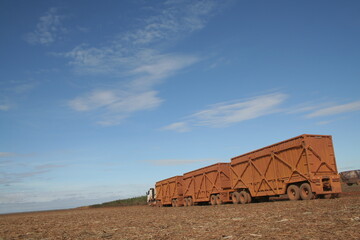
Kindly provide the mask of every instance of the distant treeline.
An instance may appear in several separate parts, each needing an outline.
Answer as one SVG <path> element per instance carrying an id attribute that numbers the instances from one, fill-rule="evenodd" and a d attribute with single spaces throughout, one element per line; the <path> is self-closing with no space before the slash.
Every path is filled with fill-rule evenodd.
<path id="1" fill-rule="evenodd" d="M 142 205 L 146 205 L 147 203 L 147 197 L 145 196 L 139 196 L 141 197 L 137 197 L 126 199 L 116 200 L 114 201 L 97 204 L 89 206 L 89 207 L 94 208 L 107 207 L 126 206 Z"/>

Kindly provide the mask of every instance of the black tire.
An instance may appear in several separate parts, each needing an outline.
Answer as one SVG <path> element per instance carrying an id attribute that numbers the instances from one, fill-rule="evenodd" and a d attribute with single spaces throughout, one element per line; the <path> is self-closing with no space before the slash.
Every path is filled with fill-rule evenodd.
<path id="1" fill-rule="evenodd" d="M 215 204 L 216 206 L 216 195 L 211 195 L 210 200 L 210 204 L 214 206 Z"/>
<path id="2" fill-rule="evenodd" d="M 247 203 L 251 203 L 252 202 L 252 198 L 250 194 L 247 192 L 245 192 L 245 194 L 247 198 Z"/>
<path id="3" fill-rule="evenodd" d="M 216 197 L 216 204 L 218 205 L 222 205 L 222 203 L 223 203 L 221 199 L 220 194 L 217 194 Z"/>
<path id="4" fill-rule="evenodd" d="M 291 185 L 289 186 L 288 186 L 287 190 L 287 194 L 290 200 L 292 201 L 299 200 L 300 198 L 300 190 L 298 186 L 296 185 Z"/>
<path id="5" fill-rule="evenodd" d="M 193 206 L 194 204 L 192 197 L 188 197 L 188 206 Z"/>
<path id="6" fill-rule="evenodd" d="M 234 192 L 232 195 L 232 200 L 233 204 L 239 204 L 240 202 L 239 198 L 240 198 L 239 194 L 240 196 L 239 192 Z"/>
<path id="7" fill-rule="evenodd" d="M 352 183 L 347 183 L 348 186 L 352 186 L 354 184 Z"/>
<path id="8" fill-rule="evenodd" d="M 245 204 L 248 203 L 248 197 L 247 192 L 243 191 L 242 190 L 239 194 L 239 200 L 241 204 Z"/>
<path id="9" fill-rule="evenodd" d="M 309 200 L 313 198 L 314 196 L 313 192 L 312 191 L 311 187 L 309 183 L 303 183 L 300 187 L 300 196 L 302 200 Z"/>

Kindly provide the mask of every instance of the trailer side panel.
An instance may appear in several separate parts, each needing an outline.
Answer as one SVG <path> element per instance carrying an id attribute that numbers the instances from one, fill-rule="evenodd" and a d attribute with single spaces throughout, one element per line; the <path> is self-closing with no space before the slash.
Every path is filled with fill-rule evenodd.
<path id="1" fill-rule="evenodd" d="M 184 198 L 191 198 L 194 203 L 203 202 L 209 202 L 212 195 L 219 194 L 222 202 L 226 202 L 230 201 L 230 197 L 229 192 L 231 191 L 230 174 L 230 163 L 218 163 L 206 167 L 189 172 L 184 174 Z"/>
<path id="2" fill-rule="evenodd" d="M 160 204 L 161 206 L 174 205 L 174 203 L 178 206 L 182 206 L 183 204 L 183 180 L 182 176 L 176 176 L 157 182 L 155 186 L 156 190 L 156 198 L 157 204 Z"/>
<path id="3" fill-rule="evenodd" d="M 289 184 L 307 182 L 311 185 L 312 191 L 318 194 L 341 193 L 340 179 L 337 170 L 332 140 L 331 136 L 317 135 L 302 135 L 246 154 L 235 157 L 231 159 L 231 172 L 230 170 L 232 188 L 235 190 L 245 190 L 250 192 L 251 196 L 255 197 L 285 194 Z"/>

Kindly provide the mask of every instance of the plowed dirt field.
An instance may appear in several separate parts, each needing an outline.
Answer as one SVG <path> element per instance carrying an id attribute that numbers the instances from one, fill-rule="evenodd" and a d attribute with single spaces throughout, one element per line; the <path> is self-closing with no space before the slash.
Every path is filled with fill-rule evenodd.
<path id="1" fill-rule="evenodd" d="M 359 186 L 352 186 L 338 199 L 319 199 L 307 201 L 287 201 L 282 200 L 242 205 L 199 206 L 175 208 L 167 207 L 162 208 L 143 206 L 91 209 L 80 209 L 42 212 L 0 215 L 0 239 L 148 239 L 360 239 L 360 197 Z"/>

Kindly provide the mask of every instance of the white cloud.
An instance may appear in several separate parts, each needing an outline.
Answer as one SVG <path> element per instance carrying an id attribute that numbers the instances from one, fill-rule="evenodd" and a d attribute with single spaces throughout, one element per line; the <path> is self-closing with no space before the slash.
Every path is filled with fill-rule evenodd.
<path id="1" fill-rule="evenodd" d="M 306 116 L 306 117 L 311 118 L 325 116 L 333 115 L 350 112 L 357 111 L 359 111 L 360 109 L 360 101 L 354 101 L 356 102 L 346 103 L 348 104 L 337 105 L 325 108 L 320 109 L 313 112 L 307 115 Z"/>
<path id="2" fill-rule="evenodd" d="M 124 63 L 117 68 L 107 64 L 108 59 L 105 57 L 103 62 L 99 61 L 93 64 L 100 64 L 99 68 L 95 67 L 92 69 L 105 69 L 103 73 L 109 71 L 119 75 L 123 74 L 128 76 L 128 83 L 124 84 L 120 84 L 117 86 L 113 86 L 111 90 L 103 89 L 96 89 L 91 92 L 75 98 L 69 101 L 69 106 L 76 111 L 86 111 L 97 110 L 101 108 L 105 110 L 106 120 L 97 122 L 102 125 L 115 125 L 121 122 L 121 120 L 127 117 L 132 113 L 138 111 L 153 109 L 159 106 L 164 101 L 157 96 L 158 92 L 153 88 L 164 79 L 174 74 L 180 70 L 196 62 L 197 58 L 193 56 L 173 55 L 155 55 L 154 50 L 138 53 L 139 60 L 134 62 L 131 60 L 121 62 Z M 86 70 L 82 68 L 83 64 L 77 61 L 76 65 L 83 71 Z M 89 66 L 88 61 L 85 64 L 86 68 Z M 121 72 L 125 67 L 128 71 Z M 103 70 L 97 70 L 98 73 Z"/>
<path id="3" fill-rule="evenodd" d="M 167 54 L 169 55 L 158 55 L 148 56 L 142 59 L 149 59 L 136 67 L 129 73 L 134 74 L 138 77 L 132 81 L 131 85 L 137 88 L 150 87 L 155 84 L 159 82 L 159 81 L 168 77 L 175 73 L 177 71 L 187 67 L 197 62 L 198 58 L 194 56 L 178 55 L 174 55 Z"/>
<path id="4" fill-rule="evenodd" d="M 38 169 L 47 170 L 60 168 L 65 167 L 65 165 L 51 164 L 40 164 L 42 165 L 38 165 L 34 168 Z"/>
<path id="5" fill-rule="evenodd" d="M 162 130 L 170 130 L 178 132 L 187 132 L 191 130 L 190 127 L 189 127 L 187 122 L 176 122 L 162 128 Z"/>
<path id="6" fill-rule="evenodd" d="M 96 90 L 84 96 L 78 97 L 70 101 L 69 102 L 69 106 L 75 110 L 78 111 L 88 111 L 99 108 L 105 106 L 107 106 L 119 100 L 120 96 L 113 91 L 109 90 Z"/>
<path id="7" fill-rule="evenodd" d="M 49 164 L 44 164 L 38 165 L 27 162 L 9 161 L 0 161 L 0 166 L 2 167 L 0 170 L 0 186 L 3 185 L 8 186 L 12 184 L 26 181 L 33 177 L 47 173 L 55 169 L 65 167 L 65 165 Z M 26 157 L 26 155 L 11 153 L 1 153 L 2 157 L 17 157 L 21 156 Z"/>
<path id="8" fill-rule="evenodd" d="M 56 55 L 68 58 L 70 64 L 78 74 L 94 74 L 115 77 L 119 78 L 119 82 L 109 89 L 96 89 L 70 100 L 67 104 L 76 111 L 86 111 L 103 110 L 99 114 L 102 119 L 97 123 L 103 125 L 116 125 L 135 112 L 156 108 L 164 101 L 156 95 L 159 93 L 155 90 L 155 86 L 167 78 L 190 66 L 199 61 L 199 57 L 189 54 L 165 54 L 153 44 L 160 40 L 168 40 L 172 38 L 175 42 L 178 36 L 183 36 L 199 29 L 203 28 L 208 18 L 216 8 L 215 1 L 200 1 L 196 3 L 189 1 L 164 3 L 158 14 L 142 20 L 138 27 L 123 34 L 118 34 L 110 43 L 97 47 L 83 44 L 66 53 L 61 53 Z M 182 7 L 174 6 L 180 3 Z"/>
<path id="9" fill-rule="evenodd" d="M 4 152 L 0 152 L 0 158 L 3 157 L 32 157 L 36 156 L 36 153 L 30 153 L 24 154 L 20 153 Z"/>
<path id="10" fill-rule="evenodd" d="M 11 157 L 17 155 L 15 153 L 7 152 L 0 152 L 0 157 Z"/>
<path id="11" fill-rule="evenodd" d="M 8 104 L 2 103 L 4 104 L 0 104 L 0 110 L 2 111 L 6 111 L 10 109 L 11 109 L 11 105 L 9 104 Z"/>
<path id="12" fill-rule="evenodd" d="M 130 42 L 135 45 L 143 45 L 171 39 L 176 39 L 197 30 L 202 29 L 205 25 L 209 17 L 216 9 L 217 5 L 216 1 L 208 1 L 174 1 L 165 3 L 160 13 L 149 18 L 143 21 L 143 26 L 135 30 L 128 32 L 122 36 L 121 35 L 122 40 Z"/>
<path id="13" fill-rule="evenodd" d="M 326 125 L 332 122 L 330 121 L 322 121 L 315 123 L 318 125 Z"/>
<path id="14" fill-rule="evenodd" d="M 153 109 L 157 107 L 161 104 L 163 100 L 157 96 L 157 91 L 146 91 L 138 92 L 130 90 L 126 91 L 112 90 L 96 90 L 91 93 L 84 96 L 78 97 L 70 101 L 69 102 L 69 106 L 73 109 L 77 111 L 82 111 L 103 110 L 102 116 L 103 120 L 96 122 L 101 125 L 108 126 L 120 124 L 123 119 L 126 118 L 133 113 L 138 111 L 149 110 Z"/>
<path id="15" fill-rule="evenodd" d="M 288 114 L 296 114 L 306 112 L 312 111 L 320 108 L 323 107 L 328 106 L 323 103 L 319 104 L 320 103 L 313 104 L 315 103 L 302 103 L 302 104 L 294 106 L 292 106 L 290 110 L 289 108 L 287 111 Z"/>
<path id="16" fill-rule="evenodd" d="M 3 192 L 0 196 L 0 213 L 22 212 L 27 211 L 33 211 L 70 208 L 84 206 L 122 199 L 144 195 L 145 189 L 149 189 L 149 184 L 128 184 L 94 185 L 87 187 L 80 186 L 76 184 L 70 185 L 66 184 L 60 187 L 55 186 L 50 183 L 43 182 L 42 184 L 52 190 L 45 190 L 41 188 L 37 188 L 35 191 L 31 188 L 26 188 L 20 191 Z"/>
<path id="17" fill-rule="evenodd" d="M 209 108 L 194 114 L 191 117 L 197 121 L 197 125 L 215 127 L 222 127 L 230 125 L 230 124 L 252 119 L 279 111 L 278 106 L 285 100 L 287 96 L 285 94 L 277 93 L 275 94 L 265 95 L 256 97 L 245 101 L 239 101 L 232 103 L 222 103 L 214 105 Z"/>
<path id="18" fill-rule="evenodd" d="M 70 51 L 65 53 L 56 54 L 70 59 L 69 63 L 74 69 L 76 73 L 81 74 L 116 74 L 124 72 L 124 65 L 128 64 L 132 62 L 132 57 L 128 56 L 124 56 L 126 49 L 120 48 L 116 45 L 111 45 L 103 47 L 91 47 L 85 44 L 81 44 Z"/>
<path id="19" fill-rule="evenodd" d="M 0 82 L 0 111 L 7 111 L 11 109 L 13 109 L 18 106 L 19 102 L 20 102 L 25 99 L 26 99 L 27 95 L 40 83 L 38 81 L 30 80 L 6 80 L 2 82 Z"/>
<path id="20" fill-rule="evenodd" d="M 156 96 L 158 92 L 154 91 L 146 91 L 148 92 L 134 93 L 130 93 L 126 96 L 118 101 L 114 102 L 114 103 L 109 105 L 109 109 L 114 112 L 133 112 L 143 110 L 152 109 L 158 107 L 163 100 Z"/>
<path id="21" fill-rule="evenodd" d="M 206 109 L 198 112 L 187 117 L 186 121 L 174 123 L 164 127 L 163 130 L 172 130 L 180 132 L 185 129 L 185 130 L 189 130 L 191 126 L 225 127 L 226 127 L 232 124 L 252 119 L 271 114 L 277 112 L 281 111 L 278 107 L 287 97 L 287 95 L 280 93 L 273 93 L 275 94 L 264 95 L 255 97 L 244 101 L 242 100 L 233 101 L 229 103 L 221 103 L 213 105 Z"/>
<path id="22" fill-rule="evenodd" d="M 45 14 L 45 15 L 39 18 L 39 22 L 37 23 L 36 28 L 33 32 L 27 34 L 26 39 L 28 43 L 33 44 L 49 45 L 59 39 L 61 34 L 66 32 L 67 30 L 62 25 L 63 16 L 57 14 L 57 9 L 55 8 L 50 8 Z"/>
<path id="23" fill-rule="evenodd" d="M 157 8 L 153 8 L 153 15 L 144 19 L 140 19 L 137 27 L 124 33 L 119 33 L 110 41 L 99 46 L 91 46 L 84 44 L 78 46 L 68 52 L 55 54 L 70 59 L 69 64 L 73 66 L 75 71 L 80 74 L 107 74 L 124 76 L 129 74 L 144 73 L 145 70 L 150 76 L 155 76 L 163 78 L 162 74 L 169 68 L 174 69 L 180 62 L 182 66 L 193 64 L 197 60 L 191 55 L 177 56 L 173 54 L 162 54 L 163 50 L 156 43 L 160 41 L 172 44 L 196 30 L 202 29 L 209 18 L 218 8 L 216 1 L 208 0 L 206 1 L 184 1 L 163 3 Z"/>

